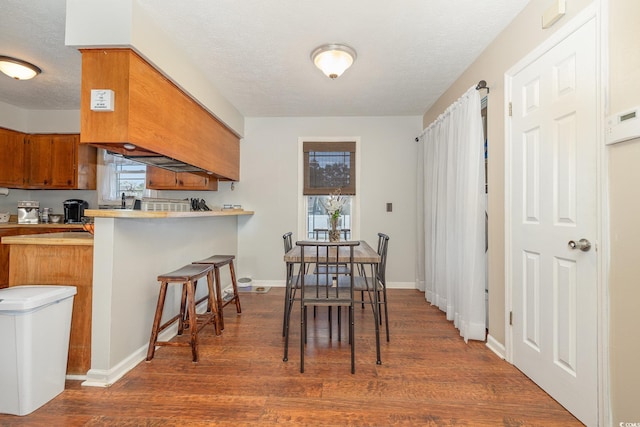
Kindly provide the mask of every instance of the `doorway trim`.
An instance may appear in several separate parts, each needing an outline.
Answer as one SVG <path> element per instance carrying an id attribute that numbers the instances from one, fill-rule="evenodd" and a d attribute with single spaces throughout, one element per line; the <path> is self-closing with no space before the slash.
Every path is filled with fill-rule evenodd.
<path id="1" fill-rule="evenodd" d="M 513 365 L 513 328 L 510 324 L 510 316 L 513 306 L 513 284 L 511 278 L 512 247 L 511 240 L 512 214 L 510 210 L 512 171 L 510 160 L 511 156 L 511 118 L 509 114 L 509 105 L 511 101 L 512 80 L 515 75 L 592 19 L 596 21 L 596 51 L 597 85 L 596 114 L 599 119 L 596 124 L 597 131 L 596 140 L 596 178 L 597 184 L 596 205 L 597 239 L 596 248 L 598 252 L 597 265 L 598 272 L 597 283 L 597 363 L 598 425 L 610 425 L 612 421 L 610 394 L 610 370 L 608 344 L 609 340 L 609 285 L 608 281 L 610 240 L 609 231 L 608 198 L 608 166 L 604 132 L 604 126 L 608 103 L 608 0 L 595 0 L 542 43 L 505 72 L 504 76 L 505 146 L 505 198 L 504 202 L 505 214 L 505 309 L 504 317 L 505 327 L 505 360 Z"/>

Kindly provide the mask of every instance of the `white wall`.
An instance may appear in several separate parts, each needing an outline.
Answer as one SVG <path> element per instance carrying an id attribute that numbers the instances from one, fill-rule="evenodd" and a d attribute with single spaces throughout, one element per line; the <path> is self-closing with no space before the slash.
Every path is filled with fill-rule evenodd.
<path id="1" fill-rule="evenodd" d="M 298 137 L 359 137 L 361 141 L 361 238 L 376 244 L 378 231 L 390 235 L 387 277 L 390 286 L 415 286 L 415 263 L 414 258 L 416 210 L 415 204 L 416 144 L 414 139 L 422 129 L 422 118 L 418 116 L 403 117 L 252 118 L 245 119 L 245 137 L 241 143 L 241 179 L 234 192 L 225 192 L 225 203 L 236 203 L 257 212 L 253 217 L 238 217 L 239 275 L 276 285 L 284 282 L 283 246 L 282 235 L 292 230 L 296 240 L 298 199 L 297 189 L 298 163 Z M 393 202 L 393 212 L 386 213 L 386 202 Z"/>
<path id="2" fill-rule="evenodd" d="M 27 110 L 6 103 L 0 102 L 0 127 L 26 133 L 80 133 L 80 110 Z"/>

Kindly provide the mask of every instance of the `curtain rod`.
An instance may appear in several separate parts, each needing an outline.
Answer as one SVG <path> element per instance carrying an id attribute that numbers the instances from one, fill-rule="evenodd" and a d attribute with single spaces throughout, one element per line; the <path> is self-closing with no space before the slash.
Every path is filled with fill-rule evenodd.
<path id="1" fill-rule="evenodd" d="M 476 86 L 475 89 L 477 90 L 486 89 L 488 94 L 490 92 L 490 88 L 487 86 L 487 82 L 484 80 L 480 80 Z M 415 137 L 415 142 L 419 142 L 419 137 Z"/>
<path id="2" fill-rule="evenodd" d="M 490 91 L 489 87 L 487 86 L 487 82 L 484 80 L 480 80 L 477 85 L 475 90 L 486 89 L 488 94 Z"/>

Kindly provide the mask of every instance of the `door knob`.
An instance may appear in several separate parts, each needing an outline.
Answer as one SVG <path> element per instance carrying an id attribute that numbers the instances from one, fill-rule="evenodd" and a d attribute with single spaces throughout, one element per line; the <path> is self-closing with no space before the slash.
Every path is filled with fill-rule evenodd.
<path id="1" fill-rule="evenodd" d="M 585 252 L 589 251 L 591 248 L 591 244 L 588 240 L 583 238 L 576 242 L 572 240 L 568 242 L 568 245 L 570 249 L 578 249 Z"/>

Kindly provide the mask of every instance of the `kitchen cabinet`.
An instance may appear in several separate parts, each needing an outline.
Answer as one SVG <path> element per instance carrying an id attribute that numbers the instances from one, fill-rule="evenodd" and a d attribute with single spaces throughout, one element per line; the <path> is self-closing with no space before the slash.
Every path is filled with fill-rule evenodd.
<path id="1" fill-rule="evenodd" d="M 0 289 L 8 286 L 9 280 L 9 256 L 10 250 L 9 245 L 3 244 L 1 241 L 2 237 L 21 235 L 26 235 L 48 233 L 54 233 L 64 231 L 70 231 L 71 228 L 77 228 L 82 229 L 81 225 L 77 226 L 64 225 L 59 227 L 52 226 L 40 227 L 35 225 L 25 226 L 6 227 L 0 228 Z"/>
<path id="2" fill-rule="evenodd" d="M 148 189 L 161 190 L 200 190 L 217 191 L 218 187 L 218 181 L 216 178 L 185 172 L 175 172 L 160 168 L 151 166 L 147 166 L 146 177 L 146 186 Z"/>
<path id="3" fill-rule="evenodd" d="M 22 134 L 18 132 L 9 131 L 0 134 L 0 143 L 4 152 L 10 153 L 10 156 L 2 156 L 0 178 L 0 186 L 22 189 L 96 189 L 96 172 L 97 152 L 96 148 L 79 144 L 79 134 Z"/>
<path id="4" fill-rule="evenodd" d="M 24 140 L 25 134 L 7 129 L 0 128 L 0 153 L 3 153 L 0 157 L 0 187 L 19 188 L 23 185 L 24 159 Z"/>
<path id="5" fill-rule="evenodd" d="M 93 279 L 93 238 L 87 233 L 65 232 L 61 233 L 11 237 L 8 243 L 11 247 L 10 256 L 10 265 L 9 286 L 32 285 L 62 285 L 75 286 L 77 291 L 73 303 L 67 367 L 67 375 L 86 375 L 91 366 L 92 289 Z"/>
<path id="6" fill-rule="evenodd" d="M 79 146 L 79 135 L 63 135 L 33 134 L 27 136 L 25 142 L 25 188 L 52 189 L 96 189 L 96 177 L 95 173 L 97 152 L 94 147 Z"/>

